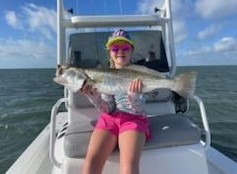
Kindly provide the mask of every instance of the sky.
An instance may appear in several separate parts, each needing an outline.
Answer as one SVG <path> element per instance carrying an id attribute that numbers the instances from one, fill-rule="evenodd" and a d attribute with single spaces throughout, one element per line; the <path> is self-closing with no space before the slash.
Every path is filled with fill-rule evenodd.
<path id="1" fill-rule="evenodd" d="M 199 65 L 237 65 L 237 0 L 171 0 L 174 30 L 175 49 L 178 66 Z M 56 0 L 0 0 L 0 69 L 13 68 L 54 68 L 56 65 Z M 149 14 L 153 13 L 153 9 L 161 3 L 161 0 L 67 0 L 65 4 L 66 8 L 74 7 L 74 12 L 80 14 L 93 15 L 102 14 Z"/>

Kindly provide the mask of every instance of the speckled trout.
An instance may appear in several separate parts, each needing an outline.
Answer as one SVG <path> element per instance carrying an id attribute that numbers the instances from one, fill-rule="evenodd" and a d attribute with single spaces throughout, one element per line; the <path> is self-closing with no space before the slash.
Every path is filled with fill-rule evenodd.
<path id="1" fill-rule="evenodd" d="M 54 81 L 59 84 L 65 86 L 69 90 L 76 92 L 80 90 L 84 84 L 89 84 L 99 92 L 112 95 L 120 93 L 126 93 L 132 80 L 136 79 L 140 79 L 142 83 L 142 93 L 149 92 L 159 88 L 167 88 L 175 92 L 181 96 L 185 98 L 189 98 L 193 96 L 195 91 L 197 73 L 193 71 L 181 74 L 173 79 L 168 78 L 163 74 L 153 70 L 147 68 L 142 66 L 133 65 L 120 69 L 104 69 L 100 68 L 92 69 L 83 69 L 79 68 L 62 66 L 58 66 L 56 74 Z"/>

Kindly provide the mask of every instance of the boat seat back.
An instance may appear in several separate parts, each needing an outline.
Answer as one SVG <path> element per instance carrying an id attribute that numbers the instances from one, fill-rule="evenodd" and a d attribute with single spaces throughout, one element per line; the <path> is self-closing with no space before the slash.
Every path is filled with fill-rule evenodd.
<path id="1" fill-rule="evenodd" d="M 174 114 L 175 112 L 175 106 L 173 100 L 173 92 L 168 89 L 158 89 L 156 90 L 145 94 L 146 101 L 144 105 L 144 108 L 148 116 L 160 115 L 169 114 Z M 83 118 L 96 119 L 97 115 L 98 116 L 99 112 L 94 106 L 88 99 L 86 96 L 78 92 L 79 93 L 74 93 L 69 91 L 69 115 L 71 122 L 76 122 L 80 120 Z M 86 114 L 82 115 L 82 110 L 85 114 L 86 111 Z"/>
<path id="2" fill-rule="evenodd" d="M 168 147 L 173 146 L 177 146 L 195 144 L 200 142 L 200 133 L 199 128 L 186 117 L 182 114 L 171 114 L 169 115 L 159 116 L 153 117 L 149 117 L 149 123 L 151 134 L 151 139 L 146 142 L 144 150 L 149 149 Z M 64 145 L 65 155 L 72 158 L 79 158 L 85 156 L 90 137 L 93 130 L 93 126 L 95 125 L 96 121 L 86 122 L 82 122 L 72 123 L 67 128 L 64 140 Z M 116 148 L 113 153 L 115 153 L 119 150 Z"/>
<path id="3" fill-rule="evenodd" d="M 94 105 L 88 100 L 87 96 L 79 92 L 75 93 L 73 92 L 69 92 L 69 98 L 68 96 L 69 100 L 70 108 L 73 109 L 79 109 L 83 108 L 94 107 Z"/>

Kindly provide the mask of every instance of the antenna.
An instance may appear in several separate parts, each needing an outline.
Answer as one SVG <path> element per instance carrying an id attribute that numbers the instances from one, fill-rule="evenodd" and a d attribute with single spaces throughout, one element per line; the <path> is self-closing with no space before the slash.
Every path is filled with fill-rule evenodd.
<path id="1" fill-rule="evenodd" d="M 122 15 L 123 14 L 122 1 L 123 0 L 119 0 L 119 6 L 120 14 Z"/>
<path id="2" fill-rule="evenodd" d="M 79 9 L 77 8 L 79 8 L 78 4 L 78 0 L 75 0 L 76 6 L 75 4 L 76 8 L 76 13 L 79 14 Z"/>

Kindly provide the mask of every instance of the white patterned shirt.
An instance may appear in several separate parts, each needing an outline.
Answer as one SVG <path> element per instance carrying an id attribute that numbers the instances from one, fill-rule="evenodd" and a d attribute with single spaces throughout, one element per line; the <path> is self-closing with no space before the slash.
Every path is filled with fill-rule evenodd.
<path id="1" fill-rule="evenodd" d="M 134 92 L 129 92 L 126 94 L 109 95 L 105 94 L 91 95 L 87 95 L 87 96 L 92 104 L 102 112 L 109 113 L 111 114 L 112 113 L 117 110 L 118 110 L 136 115 L 140 115 L 145 116 L 146 114 L 144 107 L 145 100 L 142 94 L 132 93 Z"/>

